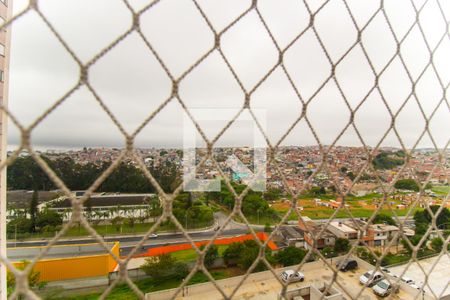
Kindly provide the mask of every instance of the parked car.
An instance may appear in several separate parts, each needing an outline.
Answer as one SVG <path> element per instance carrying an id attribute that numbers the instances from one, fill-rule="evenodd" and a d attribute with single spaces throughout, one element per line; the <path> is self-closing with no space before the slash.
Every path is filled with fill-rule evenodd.
<path id="1" fill-rule="evenodd" d="M 418 290 L 422 290 L 423 284 L 424 283 L 415 284 L 417 283 L 411 283 L 413 284 L 408 284 L 413 288 L 414 288 Z"/>
<path id="2" fill-rule="evenodd" d="M 153 233 L 151 234 L 150 234 L 148 238 L 150 239 L 153 238 L 157 238 L 158 236 L 159 235 Z"/>
<path id="3" fill-rule="evenodd" d="M 337 262 L 336 267 L 340 269 L 339 270 L 344 272 L 349 270 L 353 270 L 358 268 L 358 264 L 356 260 L 350 259 L 348 259 L 341 264 L 341 262 Z"/>
<path id="4" fill-rule="evenodd" d="M 402 281 L 407 284 L 410 285 L 415 284 L 414 280 L 411 279 L 411 278 L 403 276 L 401 279 L 401 281 Z"/>
<path id="5" fill-rule="evenodd" d="M 286 270 L 281 273 L 281 278 L 283 282 L 287 282 L 291 283 L 300 281 L 301 282 L 305 281 L 304 280 L 304 274 L 300 272 L 295 272 L 292 270 Z"/>
<path id="6" fill-rule="evenodd" d="M 399 290 L 397 285 L 391 284 L 385 279 L 384 279 L 380 281 L 375 285 L 374 285 L 372 289 L 376 295 L 383 297 L 389 296 L 392 292 L 397 293 L 398 291 Z"/>
<path id="7" fill-rule="evenodd" d="M 368 287 L 372 287 L 373 286 L 380 281 L 384 279 L 384 277 L 382 273 L 378 271 L 372 270 L 370 271 L 369 271 L 360 276 L 359 280 L 360 284 L 367 285 Z"/>

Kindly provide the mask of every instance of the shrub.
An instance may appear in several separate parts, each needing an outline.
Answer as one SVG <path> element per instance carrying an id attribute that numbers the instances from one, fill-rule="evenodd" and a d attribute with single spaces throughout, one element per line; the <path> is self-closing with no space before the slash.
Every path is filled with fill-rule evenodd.
<path id="1" fill-rule="evenodd" d="M 240 255 L 244 247 L 242 243 L 233 243 L 228 246 L 228 248 L 224 251 L 223 256 L 224 261 L 227 266 L 232 266 L 236 265 Z"/>
<path id="2" fill-rule="evenodd" d="M 443 246 L 443 242 L 441 238 L 437 237 L 431 240 L 431 248 L 436 252 L 440 252 L 442 250 Z"/>
<path id="3" fill-rule="evenodd" d="M 320 251 L 325 258 L 331 258 L 336 256 L 336 254 L 333 247 L 327 246 L 325 247 Z"/>
<path id="4" fill-rule="evenodd" d="M 209 268 L 213 265 L 215 260 L 219 257 L 218 250 L 217 246 L 213 244 L 214 245 L 211 245 L 205 255 L 204 262 L 205 266 L 208 268 Z M 203 250 L 205 247 L 203 244 L 200 248 L 200 250 Z"/>
<path id="5" fill-rule="evenodd" d="M 170 273 L 175 263 L 175 259 L 169 254 L 160 254 L 162 255 L 153 256 L 146 259 L 144 264 L 141 267 L 144 272 L 148 275 L 152 277 L 167 277 Z"/>
<path id="6" fill-rule="evenodd" d="M 298 248 L 291 246 L 288 247 L 279 251 L 275 256 L 276 261 L 280 264 L 284 266 L 288 266 L 293 265 L 300 264 L 303 259 L 307 253 L 306 250 Z"/>
<path id="7" fill-rule="evenodd" d="M 419 191 L 419 186 L 415 180 L 411 179 L 400 179 L 402 180 L 398 180 L 394 185 L 395 188 L 398 189 L 415 191 Z"/>
<path id="8" fill-rule="evenodd" d="M 342 238 L 337 238 L 335 242 L 334 248 L 334 252 L 339 253 L 345 253 L 349 251 L 350 247 L 350 243 L 348 239 Z"/>
<path id="9" fill-rule="evenodd" d="M 28 275 L 28 284 L 31 288 L 35 288 L 36 287 L 40 289 L 45 287 L 47 283 L 43 281 L 40 281 L 40 272 L 36 271 L 33 267 Z M 9 295 L 13 290 L 16 284 L 16 279 L 13 273 L 12 273 L 8 271 L 7 274 L 7 290 Z M 22 265 L 17 268 L 20 270 L 24 270 L 30 263 L 29 261 L 23 260 Z"/>

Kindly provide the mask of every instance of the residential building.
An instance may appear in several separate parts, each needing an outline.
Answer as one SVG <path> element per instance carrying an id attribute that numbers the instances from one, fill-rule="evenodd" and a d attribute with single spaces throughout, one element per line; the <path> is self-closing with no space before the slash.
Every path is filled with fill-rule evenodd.
<path id="1" fill-rule="evenodd" d="M 304 247 L 304 233 L 300 228 L 292 226 L 282 226 L 279 231 L 279 234 L 284 245 L 287 246 L 292 246 L 300 248 L 300 247 Z"/>
<path id="2" fill-rule="evenodd" d="M 327 246 L 334 246 L 336 238 L 334 234 L 329 231 L 325 228 L 323 224 L 318 224 L 313 221 L 307 221 L 305 222 L 299 222 L 299 227 L 304 233 L 304 247 L 307 249 L 315 248 L 322 249 Z M 316 241 L 316 243 L 313 242 Z"/>
<path id="3" fill-rule="evenodd" d="M 358 238 L 358 232 L 354 228 L 350 226 L 345 224 L 344 222 L 338 221 L 332 221 L 334 222 L 330 222 L 327 228 L 330 232 L 334 234 L 337 238 L 343 238 L 351 240 L 354 240 Z"/>
<path id="4" fill-rule="evenodd" d="M 385 224 L 370 224 L 368 227 L 366 221 L 359 219 L 345 223 L 350 227 L 352 227 L 359 232 L 358 236 L 360 236 L 363 241 L 370 247 L 384 247 L 388 245 L 391 240 L 395 237 L 399 230 L 400 229 L 396 226 Z M 367 225 L 367 229 L 363 232 L 362 231 Z"/>

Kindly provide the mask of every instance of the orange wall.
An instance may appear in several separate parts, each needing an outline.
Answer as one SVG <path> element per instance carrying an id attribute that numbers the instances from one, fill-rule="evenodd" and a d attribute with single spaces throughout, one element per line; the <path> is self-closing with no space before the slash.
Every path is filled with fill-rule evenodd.
<path id="1" fill-rule="evenodd" d="M 136 257 L 152 256 L 184 250 L 190 249 L 193 247 L 189 242 L 184 244 L 172 245 L 148 249 L 145 253 L 142 253 L 135 256 Z M 241 242 L 254 239 L 253 235 L 249 234 L 234 237 L 218 239 L 214 241 L 214 245 L 227 245 L 232 243 Z M 263 242 L 267 240 L 268 236 L 265 232 L 261 232 L 256 233 L 259 240 L 263 241 Z M 270 249 L 274 250 L 278 249 L 276 245 L 271 241 L 269 241 L 268 245 Z M 208 243 L 210 241 L 202 241 L 198 242 L 195 242 L 195 246 L 199 247 Z"/>
<path id="2" fill-rule="evenodd" d="M 112 272 L 115 268 L 117 264 L 113 257 L 108 253 L 98 255 L 84 256 L 54 259 L 41 260 L 36 263 L 33 270 L 40 272 L 40 281 L 53 281 L 90 277 L 103 276 L 107 276 L 109 272 Z M 112 249 L 112 252 L 119 257 L 119 244 L 117 241 Z M 17 262 L 13 264 L 17 267 L 22 266 L 22 262 Z"/>

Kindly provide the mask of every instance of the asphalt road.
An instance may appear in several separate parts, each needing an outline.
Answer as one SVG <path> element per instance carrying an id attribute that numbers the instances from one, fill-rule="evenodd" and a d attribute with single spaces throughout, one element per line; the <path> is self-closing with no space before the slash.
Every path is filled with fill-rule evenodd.
<path id="1" fill-rule="evenodd" d="M 146 240 L 144 244 L 137 253 L 144 252 L 148 249 L 151 248 L 167 245 L 179 244 L 188 242 L 185 236 L 180 232 L 176 233 L 161 233 L 156 237 L 151 237 Z M 144 235 L 135 235 L 131 236 L 118 236 L 104 237 L 105 242 L 111 242 L 120 241 L 120 250 L 121 255 L 127 255 L 142 239 Z M 213 228 L 217 227 L 217 225 L 224 226 L 227 216 L 220 212 L 215 214 L 215 220 L 216 224 L 212 228 L 201 231 L 195 231 L 187 232 L 192 240 L 197 241 L 207 240 L 213 237 L 216 233 Z M 224 228 L 223 232 L 218 237 L 229 237 L 244 234 L 248 232 L 248 228 L 244 225 L 231 220 Z M 18 247 L 29 247 L 44 246 L 48 244 L 49 239 L 43 239 L 41 240 L 20 241 L 14 242 L 7 242 L 7 248 Z M 98 241 L 93 238 L 87 237 L 85 238 L 77 238 L 69 239 L 65 238 L 56 242 L 56 245 L 67 245 L 82 244 L 95 243 Z M 254 229 L 263 228 L 263 226 L 252 226 Z"/>
<path id="2" fill-rule="evenodd" d="M 152 237 L 147 239 L 144 244 L 137 253 L 144 252 L 148 249 L 161 246 L 184 243 L 188 242 L 186 238 L 182 233 L 161 233 L 156 237 Z M 142 239 L 144 235 L 135 235 L 131 236 L 118 236 L 104 237 L 105 242 L 111 242 L 120 241 L 120 250 L 121 255 L 127 255 Z M 188 233 L 192 240 L 197 241 L 207 240 L 213 237 L 216 233 L 213 228 L 218 225 L 223 227 L 227 217 L 225 214 L 220 212 L 215 214 L 216 223 L 212 228 L 201 231 L 193 231 Z M 231 220 L 225 227 L 219 237 L 229 237 L 244 234 L 248 232 L 248 228 L 243 224 Z M 47 245 L 48 241 L 46 238 L 42 240 L 8 242 L 6 247 L 28 247 L 43 246 Z M 80 244 L 95 243 L 98 241 L 93 238 L 87 237 L 85 238 L 63 239 L 58 241 L 56 245 L 67 245 Z M 261 230 L 264 226 L 252 225 L 252 228 L 256 230 Z M 329 219 L 324 219 L 322 220 L 315 220 L 315 221 L 324 223 Z"/>
<path id="3" fill-rule="evenodd" d="M 137 253 L 145 252 L 147 249 L 162 246 L 184 243 L 188 242 L 186 238 L 182 233 L 173 233 L 171 234 L 161 234 L 156 237 L 147 239 L 144 244 Z M 142 240 L 143 236 L 125 236 L 123 237 L 117 237 L 105 238 L 105 241 L 110 242 L 120 241 L 120 255 L 127 255 L 134 248 L 136 244 Z M 203 231 L 201 232 L 194 232 L 188 233 L 192 240 L 197 241 L 207 240 L 213 237 L 215 233 L 214 231 Z M 87 239 L 66 240 L 58 241 L 56 245 L 66 245 L 81 244 L 96 243 L 97 241 L 92 238 L 85 238 Z M 22 247 L 45 246 L 48 241 L 29 241 L 25 242 L 18 242 L 16 247 Z M 244 229 L 232 229 L 223 231 L 220 237 L 226 237 L 244 234 L 248 231 Z M 8 243 L 8 247 L 14 247 L 16 243 Z"/>

